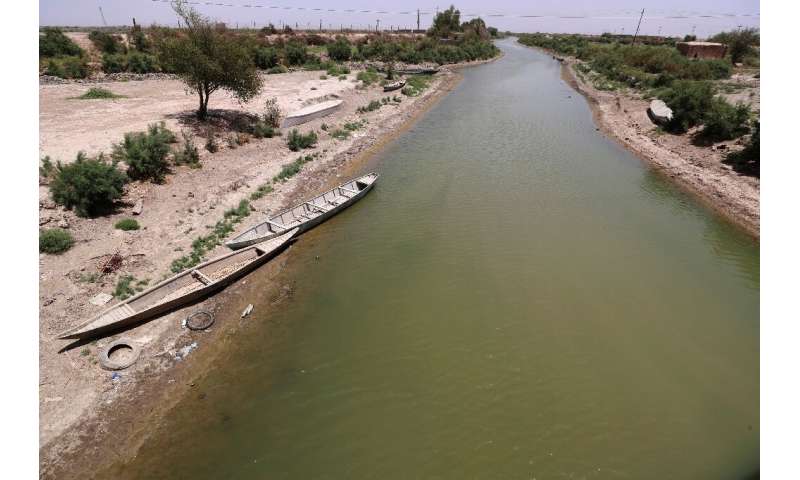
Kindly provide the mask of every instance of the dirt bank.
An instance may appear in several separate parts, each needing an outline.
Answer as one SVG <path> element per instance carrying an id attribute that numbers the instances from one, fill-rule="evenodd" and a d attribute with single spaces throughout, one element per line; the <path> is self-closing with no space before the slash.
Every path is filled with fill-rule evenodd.
<path id="1" fill-rule="evenodd" d="M 255 140 L 233 149 L 221 142 L 222 150 L 213 154 L 202 150 L 202 170 L 177 167 L 164 184 L 134 183 L 127 188 L 124 207 L 111 216 L 83 220 L 49 202 L 47 186 L 40 186 L 40 223 L 44 226 L 66 225 L 76 239 L 76 246 L 62 255 L 40 255 L 40 470 L 43 478 L 68 478 L 94 476 L 104 465 L 132 457 L 146 439 L 151 427 L 184 394 L 199 385 L 203 370 L 235 343 L 238 332 L 248 326 L 238 315 L 251 302 L 262 316 L 292 294 L 292 286 L 281 282 L 281 268 L 291 262 L 291 249 L 302 248 L 302 238 L 284 254 L 215 297 L 127 331 L 123 334 L 143 346 L 139 362 L 116 378 L 96 364 L 98 351 L 121 334 L 60 352 L 68 343 L 54 338 L 57 333 L 84 320 L 111 304 L 96 306 L 88 301 L 99 293 L 111 293 L 123 274 L 152 283 L 168 274 L 171 261 L 190 251 L 193 239 L 208 232 L 225 210 L 247 197 L 300 154 L 287 150 L 284 138 Z M 410 123 L 456 84 L 461 75 L 445 68 L 422 95 L 411 99 L 393 91 L 385 95 L 380 87 L 356 88 L 355 72 L 346 80 L 320 79 L 320 71 L 268 76 L 266 93 L 241 107 L 228 97 L 212 98 L 213 107 L 259 112 L 265 98 L 276 96 L 285 112 L 311 101 L 335 95 L 345 101 L 339 112 L 298 127 L 303 132 L 314 129 L 321 136 L 317 147 L 302 154 L 317 153 L 318 157 L 285 183 L 273 183 L 275 191 L 251 202 L 255 211 L 236 227 L 236 234 L 264 216 L 338 183 L 359 170 L 365 157 Z M 195 97 L 182 97 L 181 85 L 169 79 L 114 84 L 111 89 L 127 98 L 108 101 L 69 100 L 90 85 L 52 85 L 40 87 L 41 153 L 66 160 L 73 159 L 78 150 L 105 151 L 126 131 L 141 130 L 145 124 L 163 120 L 174 129 L 192 129 L 189 120 Z M 180 326 L 187 313 L 201 309 L 213 311 L 217 321 L 210 332 L 192 332 Z M 141 199 L 145 208 L 137 218 L 143 229 L 127 233 L 113 228 L 115 221 L 131 216 L 131 206 Z M 320 128 L 325 123 L 329 131 L 360 119 L 369 122 L 346 140 L 336 140 Z M 358 114 L 355 109 L 377 99 L 401 95 L 402 103 L 385 105 L 372 113 Z M 110 275 L 98 275 L 98 266 L 116 252 L 124 259 L 120 268 Z M 227 251 L 222 245 L 206 255 L 212 257 Z"/>
<path id="2" fill-rule="evenodd" d="M 692 145 L 691 135 L 673 135 L 664 133 L 652 123 L 646 113 L 649 101 L 632 92 L 625 93 L 599 90 L 575 73 L 575 60 L 567 59 L 562 63 L 562 76 L 564 80 L 588 99 L 598 126 L 601 130 L 686 190 L 753 236 L 758 240 L 760 225 L 760 179 L 739 174 L 722 162 L 729 151 L 740 147 L 734 141 L 717 143 L 713 147 Z M 732 100 L 747 99 L 756 103 L 751 106 L 758 111 L 758 94 L 744 97 L 740 92 L 731 95 Z M 757 79 L 754 87 L 749 87 L 757 92 L 759 87 Z"/>

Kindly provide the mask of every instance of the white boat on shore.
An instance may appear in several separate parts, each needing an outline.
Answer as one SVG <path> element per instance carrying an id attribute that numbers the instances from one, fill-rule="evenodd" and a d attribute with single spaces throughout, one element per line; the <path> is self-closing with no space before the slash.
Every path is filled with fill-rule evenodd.
<path id="1" fill-rule="evenodd" d="M 276 237 L 292 229 L 297 229 L 299 235 L 337 214 L 362 198 L 370 191 L 379 177 L 378 173 L 371 173 L 349 181 L 309 200 L 301 203 L 287 210 L 272 216 L 225 243 L 230 248 L 235 250 Z"/>
<path id="2" fill-rule="evenodd" d="M 282 128 L 293 126 L 305 123 L 311 120 L 329 115 L 341 107 L 343 100 L 331 100 L 305 107 L 286 116 L 281 125 Z"/>
<path id="3" fill-rule="evenodd" d="M 402 88 L 406 85 L 406 81 L 404 80 L 400 80 L 395 82 L 386 84 L 383 88 L 384 92 L 387 92 L 397 90 Z"/>
<path id="4" fill-rule="evenodd" d="M 299 229 L 291 229 L 262 243 L 255 244 L 248 248 L 229 253 L 205 262 L 165 280 L 154 286 L 107 309 L 85 323 L 59 334 L 59 339 L 84 339 L 98 337 L 136 324 L 188 304 L 221 289 L 262 265 L 279 253 L 297 233 Z"/>

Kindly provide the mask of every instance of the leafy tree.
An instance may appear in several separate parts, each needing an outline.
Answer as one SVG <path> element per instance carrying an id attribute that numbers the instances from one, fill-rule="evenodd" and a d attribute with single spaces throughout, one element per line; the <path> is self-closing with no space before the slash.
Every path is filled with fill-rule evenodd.
<path id="1" fill-rule="evenodd" d="M 257 47 L 254 52 L 254 62 L 258 68 L 267 70 L 278 65 L 278 53 L 276 49 L 272 47 Z"/>
<path id="2" fill-rule="evenodd" d="M 736 63 L 741 62 L 744 57 L 753 53 L 753 47 L 760 44 L 760 36 L 757 28 L 748 28 L 727 32 L 721 32 L 710 39 L 717 42 L 724 43 L 728 45 L 732 63 Z"/>
<path id="3" fill-rule="evenodd" d="M 432 26 L 428 31 L 428 35 L 437 38 L 448 38 L 452 33 L 460 31 L 460 11 L 455 9 L 456 8 L 452 5 L 447 9 L 438 13 L 434 18 Z"/>
<path id="4" fill-rule="evenodd" d="M 352 53 L 351 43 L 343 36 L 338 36 L 335 41 L 327 46 L 328 56 L 335 61 L 346 61 L 350 60 Z"/>
<path id="5" fill-rule="evenodd" d="M 696 35 L 692 35 L 688 34 L 684 36 L 683 41 L 686 42 L 696 41 L 697 39 Z"/>
<path id="6" fill-rule="evenodd" d="M 87 158 L 84 153 L 80 151 L 75 162 L 64 166 L 58 161 L 50 187 L 53 200 L 68 209 L 74 209 L 79 216 L 91 216 L 110 210 L 117 199 L 121 198 L 124 186 L 128 179 L 124 173 L 117 169 L 116 162 L 108 163 L 101 154 L 96 158 Z"/>
<path id="7" fill-rule="evenodd" d="M 484 21 L 479 17 L 471 20 L 461 25 L 461 29 L 464 33 L 467 40 L 473 39 L 488 40 L 491 36 L 489 31 L 486 26 Z"/>
<path id="8" fill-rule="evenodd" d="M 240 102 L 245 102 L 257 95 L 262 87 L 262 81 L 256 69 L 246 45 L 242 39 L 228 34 L 223 26 L 214 24 L 208 19 L 186 5 L 185 0 L 177 0 L 172 3 L 173 8 L 185 25 L 180 36 L 164 38 L 161 50 L 162 62 L 167 66 L 167 70 L 176 73 L 184 82 L 190 91 L 197 93 L 199 98 L 198 118 L 204 120 L 207 116 L 209 99 L 212 93 L 220 89 L 230 91 Z"/>
<path id="9" fill-rule="evenodd" d="M 106 54 L 110 54 L 125 53 L 126 49 L 116 35 L 110 34 L 96 30 L 91 32 L 88 37 L 95 47 L 103 53 Z"/>
<path id="10" fill-rule="evenodd" d="M 756 122 L 751 136 L 749 141 L 741 151 L 737 152 L 733 152 L 729 154 L 725 162 L 733 165 L 734 169 L 740 172 L 757 176 L 760 176 L 760 122 Z"/>
<path id="11" fill-rule="evenodd" d="M 275 26 L 271 23 L 270 23 L 266 26 L 261 28 L 260 32 L 265 35 L 272 35 L 277 34 L 278 31 Z"/>
<path id="12" fill-rule="evenodd" d="M 78 56 L 83 54 L 82 49 L 74 42 L 65 35 L 59 28 L 43 28 L 44 35 L 39 37 L 39 57 Z"/>

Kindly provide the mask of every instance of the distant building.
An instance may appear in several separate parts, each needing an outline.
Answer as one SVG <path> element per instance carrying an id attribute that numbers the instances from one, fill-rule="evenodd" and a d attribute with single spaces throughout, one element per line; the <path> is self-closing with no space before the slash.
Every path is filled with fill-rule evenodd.
<path id="1" fill-rule="evenodd" d="M 678 42 L 676 46 L 680 53 L 689 58 L 710 59 L 723 59 L 727 50 L 727 45 L 720 43 L 693 41 L 688 42 Z"/>

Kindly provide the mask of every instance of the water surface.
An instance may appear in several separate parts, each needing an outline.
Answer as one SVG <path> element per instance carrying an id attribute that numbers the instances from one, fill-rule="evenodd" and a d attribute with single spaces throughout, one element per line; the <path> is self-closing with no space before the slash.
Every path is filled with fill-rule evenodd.
<path id="1" fill-rule="evenodd" d="M 557 478 L 739 479 L 759 470 L 759 252 L 756 243 L 673 187 L 595 129 L 588 104 L 559 78 L 559 64 L 542 54 L 504 40 L 504 59 L 464 71 L 464 82 L 367 166 L 382 173 L 377 187 L 359 204 L 300 239 L 291 251 L 289 279 L 298 283 L 292 300 L 235 339 L 236 346 L 202 382 L 202 395 L 193 394 L 178 405 L 133 463 L 122 468 L 122 478 L 266 479 Z"/>

